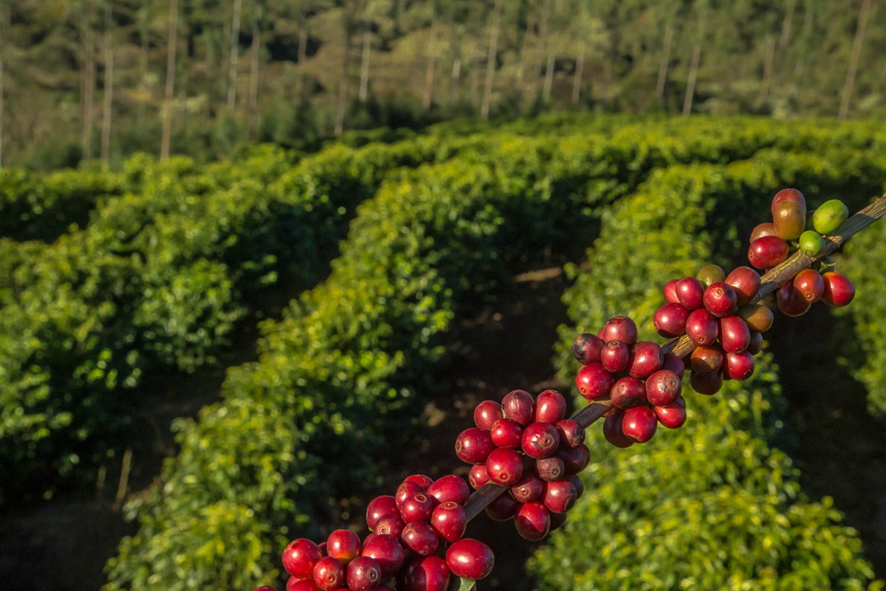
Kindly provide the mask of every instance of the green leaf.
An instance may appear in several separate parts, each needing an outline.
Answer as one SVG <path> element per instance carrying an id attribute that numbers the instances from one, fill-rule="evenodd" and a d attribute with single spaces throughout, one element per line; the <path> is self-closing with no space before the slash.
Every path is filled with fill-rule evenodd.
<path id="1" fill-rule="evenodd" d="M 463 578 L 459 578 L 459 591 L 473 591 L 476 587 L 476 581 L 471 579 Z"/>

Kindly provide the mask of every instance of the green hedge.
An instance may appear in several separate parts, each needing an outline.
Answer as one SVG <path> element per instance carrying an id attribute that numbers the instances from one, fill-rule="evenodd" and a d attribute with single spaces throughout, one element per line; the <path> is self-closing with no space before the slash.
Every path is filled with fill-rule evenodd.
<path id="1" fill-rule="evenodd" d="M 813 503 L 801 492 L 790 458 L 771 444 L 784 439 L 783 411 L 775 367 L 766 355 L 749 383 L 728 383 L 716 397 L 688 395 L 689 422 L 679 431 L 661 431 L 650 443 L 623 451 L 606 444 L 598 428 L 591 429 L 595 461 L 583 476 L 588 493 L 577 503 L 567 522 L 529 562 L 543 589 L 879 589 L 855 531 L 840 524 L 841 516 L 828 498 Z M 748 161 L 725 166 L 679 166 L 657 173 L 636 193 L 606 214 L 600 238 L 589 254 L 591 272 L 580 273 L 565 298 L 575 326 L 561 328 L 564 350 L 576 333 L 595 329 L 613 315 L 628 313 L 636 320 L 644 337 L 654 338 L 650 319 L 662 300 L 659 287 L 669 279 L 688 274 L 712 260 L 729 267 L 740 261 L 722 255 L 719 239 L 765 216 L 772 193 L 787 185 L 826 187 L 830 190 L 877 191 L 873 171 L 886 172 L 886 162 L 872 154 L 846 159 L 835 149 L 818 155 L 785 155 L 767 151 Z M 557 358 L 563 377 L 571 378 L 578 367 L 563 354 Z M 822 198 L 810 189 L 806 194 L 812 203 Z M 630 248 L 625 248 L 624 236 L 631 236 Z"/>

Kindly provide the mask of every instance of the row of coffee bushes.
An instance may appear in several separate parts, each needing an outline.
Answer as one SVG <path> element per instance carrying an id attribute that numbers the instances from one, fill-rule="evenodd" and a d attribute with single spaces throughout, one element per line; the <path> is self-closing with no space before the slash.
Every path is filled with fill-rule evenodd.
<path id="1" fill-rule="evenodd" d="M 686 128 L 682 140 L 667 129 L 617 134 L 617 138 L 572 137 L 559 140 L 506 137 L 484 155 L 466 151 L 452 161 L 406 173 L 385 183 L 376 197 L 361 206 L 328 280 L 293 303 L 282 322 L 264 324 L 259 361 L 230 371 L 219 403 L 203 409 L 198 420 L 177 422 L 180 455 L 165 466 L 161 485 L 128 506 L 129 515 L 140 520 L 140 533 L 123 541 L 118 556 L 110 561 L 108 590 L 162 587 L 171 590 L 203 587 L 248 588 L 259 583 L 259 574 L 277 568 L 276 554 L 288 538 L 316 534 L 359 512 L 359 496 L 379 483 L 380 475 L 395 468 L 388 459 L 410 438 L 416 408 L 443 390 L 433 378 L 444 374 L 446 346 L 456 338 L 457 320 L 470 315 L 511 285 L 508 276 L 544 262 L 545 251 L 557 263 L 594 238 L 594 221 L 604 204 L 633 190 L 655 166 L 684 161 L 724 159 L 723 153 L 751 155 L 762 147 L 803 137 L 801 126 L 777 134 L 758 127 L 716 127 L 703 122 Z"/>
<path id="2" fill-rule="evenodd" d="M 593 463 L 584 476 L 587 490 L 563 528 L 553 534 L 550 545 L 536 553 L 529 565 L 546 589 L 596 589 L 726 588 L 735 589 L 879 589 L 856 532 L 844 526 L 830 499 L 812 503 L 798 486 L 798 475 L 788 456 L 772 443 L 785 440 L 785 424 L 776 368 L 767 354 L 749 382 L 730 382 L 715 397 L 688 394 L 689 421 L 681 430 L 660 432 L 650 443 L 622 451 L 606 443 L 597 427 L 593 429 Z M 578 332 L 594 331 L 613 315 L 628 314 L 635 318 L 645 338 L 660 341 L 652 329 L 652 316 L 662 301 L 660 287 L 669 279 L 689 275 L 712 261 L 727 267 L 739 265 L 747 247 L 726 253 L 720 241 L 766 217 L 770 197 L 781 187 L 797 185 L 806 188 L 810 207 L 836 194 L 873 194 L 882 188 L 886 161 L 873 153 L 847 159 L 838 149 L 818 153 L 789 155 L 768 151 L 748 161 L 725 166 L 677 166 L 656 174 L 637 192 L 607 213 L 599 240 L 588 253 L 592 271 L 579 274 L 565 297 L 574 325 L 562 330 L 564 348 Z M 557 360 L 564 378 L 574 376 L 577 366 L 562 355 Z M 826 187 L 824 194 L 810 187 Z M 776 322 L 790 322 L 781 315 Z"/>

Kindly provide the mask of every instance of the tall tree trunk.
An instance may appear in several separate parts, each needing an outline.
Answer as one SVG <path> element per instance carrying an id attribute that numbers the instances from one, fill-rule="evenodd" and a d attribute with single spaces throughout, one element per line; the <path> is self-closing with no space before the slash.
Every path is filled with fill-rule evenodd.
<path id="1" fill-rule="evenodd" d="M 552 86 L 553 82 L 553 74 L 555 66 L 555 62 L 556 58 L 553 54 L 549 54 L 547 60 L 545 74 L 545 78 L 543 90 L 543 98 L 545 103 L 549 103 L 551 99 Z"/>
<path id="2" fill-rule="evenodd" d="M 664 104 L 664 97 L 670 61 L 670 57 L 674 33 L 674 27 L 672 22 L 666 26 L 664 38 L 664 44 L 656 88 L 656 96 L 661 103 Z"/>
<path id="3" fill-rule="evenodd" d="M 470 100 L 472 105 L 476 105 L 477 101 L 478 92 L 479 86 L 479 70 L 476 66 L 476 64 L 472 64 L 471 72 L 470 91 Z"/>
<path id="4" fill-rule="evenodd" d="M 3 167 L 4 147 L 5 143 L 4 126 L 4 122 L 5 106 L 4 102 L 5 90 L 5 77 L 4 66 L 7 58 L 8 48 L 8 33 L 10 29 L 10 9 L 6 2 L 0 2 L 0 167 Z"/>
<path id="5" fill-rule="evenodd" d="M 500 19 L 502 7 L 502 0 L 495 0 L 493 15 L 493 20 L 488 53 L 483 100 L 480 114 L 482 119 L 487 120 L 490 108 L 497 54 L 497 46 L 500 24 Z"/>
<path id="6" fill-rule="evenodd" d="M 450 105 L 454 106 L 458 103 L 459 89 L 459 84 L 461 69 L 461 60 L 457 58 L 453 62 L 450 83 Z"/>
<path id="7" fill-rule="evenodd" d="M 435 15 L 432 21 L 431 30 L 431 36 L 428 60 L 426 71 L 425 90 L 423 109 L 425 113 L 430 111 L 433 101 L 433 91 L 435 75 L 436 55 L 436 46 L 438 31 L 438 20 Z"/>
<path id="8" fill-rule="evenodd" d="M 768 100 L 771 82 L 775 49 L 775 42 L 772 36 L 768 35 L 766 41 L 766 45 L 763 68 L 763 75 L 758 103 L 762 105 Z"/>
<path id="9" fill-rule="evenodd" d="M 101 147 L 101 158 L 105 165 L 109 165 L 113 100 L 114 78 L 114 56 L 115 46 L 113 36 L 113 23 L 112 0 L 105 0 L 105 37 L 104 41 L 105 51 L 104 92 Z"/>
<path id="10" fill-rule="evenodd" d="M 695 88 L 700 61 L 702 46 L 700 39 L 696 43 L 693 49 L 687 88 L 684 100 L 682 115 L 688 117 L 691 113 L 694 98 Z"/>
<path id="11" fill-rule="evenodd" d="M 309 4 L 308 0 L 302 0 L 301 6 L 302 10 L 299 32 L 298 61 L 298 72 L 296 80 L 296 88 L 295 92 L 297 101 L 301 102 L 304 89 L 304 75 L 303 70 L 305 61 L 307 57 L 307 43 L 308 39 L 307 16 L 309 9 Z"/>
<path id="12" fill-rule="evenodd" d="M 788 0 L 788 4 L 785 16 L 782 23 L 782 27 L 778 45 L 783 52 L 786 48 L 790 39 L 793 17 L 796 5 L 796 0 Z"/>
<path id="13" fill-rule="evenodd" d="M 580 98 L 583 74 L 585 55 L 586 47 L 583 42 L 581 49 L 581 51 L 576 60 L 576 67 L 573 78 L 572 98 L 572 105 L 579 105 Z"/>
<path id="14" fill-rule="evenodd" d="M 344 128 L 344 120 L 346 111 L 347 103 L 348 83 L 350 64 L 351 26 L 350 22 L 346 22 L 345 27 L 344 50 L 341 75 L 339 87 L 334 133 L 337 137 L 342 135 Z M 346 14 L 345 19 L 349 18 Z"/>
<path id="15" fill-rule="evenodd" d="M 873 0 L 863 0 L 860 10 L 856 34 L 851 53 L 849 67 L 842 95 L 838 118 L 843 121 L 847 118 L 853 90 L 856 73 L 860 57 L 861 47 L 864 39 L 867 17 Z"/>
<path id="16" fill-rule="evenodd" d="M 360 84 L 358 97 L 360 102 L 365 102 L 368 97 L 369 70 L 371 51 L 372 29 L 372 21 L 367 18 L 365 24 L 362 47 Z"/>
<path id="17" fill-rule="evenodd" d="M 248 102 L 248 117 L 249 121 L 248 134 L 249 139 L 253 139 L 257 128 L 258 112 L 258 90 L 261 42 L 260 40 L 261 30 L 261 21 L 263 14 L 263 7 L 261 3 L 257 2 L 254 9 L 254 13 L 252 34 L 251 57 L 250 80 Z"/>
<path id="18" fill-rule="evenodd" d="M 235 108 L 236 104 L 236 90 L 240 27 L 242 6 L 242 0 L 234 0 L 232 15 L 231 41 L 230 45 L 227 102 L 227 107 L 232 113 Z"/>
<path id="19" fill-rule="evenodd" d="M 160 159 L 162 163 L 167 162 L 170 154 L 171 134 L 171 129 L 173 113 L 174 86 L 176 63 L 177 31 L 178 25 L 178 8 L 179 0 L 170 0 L 170 9 L 168 35 L 166 79 Z"/>
<path id="20" fill-rule="evenodd" d="M 94 96 L 96 81 L 96 66 L 94 28 L 94 0 L 86 0 L 85 12 L 83 20 L 83 38 L 84 48 L 83 52 L 84 60 L 82 99 L 82 132 L 81 143 L 83 156 L 86 160 L 92 157 L 92 138 L 94 111 Z"/>
<path id="21" fill-rule="evenodd" d="M 547 45 L 551 0 L 544 0 L 541 17 L 539 24 L 538 43 L 538 47 L 532 57 L 530 67 L 529 82 L 525 90 L 524 102 L 527 106 L 534 104 L 537 98 L 537 86 L 541 65 L 541 59 L 547 52 Z"/>

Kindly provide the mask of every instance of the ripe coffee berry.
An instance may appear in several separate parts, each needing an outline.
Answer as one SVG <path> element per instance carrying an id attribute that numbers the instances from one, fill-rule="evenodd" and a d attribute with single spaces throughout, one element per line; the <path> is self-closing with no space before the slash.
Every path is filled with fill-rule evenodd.
<path id="1" fill-rule="evenodd" d="M 381 580 L 381 570 L 379 564 L 372 558 L 365 556 L 361 556 L 356 558 L 348 565 L 346 574 L 347 586 L 352 591 L 370 591 L 378 586 Z"/>
<path id="2" fill-rule="evenodd" d="M 848 305 L 854 299 L 855 293 L 855 287 L 852 281 L 848 278 L 836 272 L 826 272 L 822 277 L 824 284 L 824 290 L 822 294 L 822 301 L 829 306 L 836 307 L 840 307 Z"/>
<path id="3" fill-rule="evenodd" d="M 573 342 L 571 349 L 574 356 L 583 366 L 593 362 L 600 360 L 600 352 L 605 342 L 600 338 L 595 335 L 588 333 L 582 333 Z"/>
<path id="4" fill-rule="evenodd" d="M 551 522 L 549 512 L 543 502 L 533 501 L 522 505 L 518 511 L 514 518 L 515 526 L 520 536 L 527 540 L 534 541 L 540 540 L 546 536 L 550 529 Z"/>
<path id="5" fill-rule="evenodd" d="M 495 422 L 503 417 L 503 414 L 500 403 L 490 400 L 485 400 L 476 407 L 473 413 L 475 425 L 482 430 L 490 430 Z"/>
<path id="6" fill-rule="evenodd" d="M 685 422 L 687 417 L 685 407 L 685 402 L 681 395 L 673 403 L 654 407 L 654 411 L 659 422 L 665 427 L 671 429 L 675 429 L 681 427 Z"/>
<path id="7" fill-rule="evenodd" d="M 577 499 L 581 498 L 584 492 L 584 485 L 582 480 L 576 475 L 570 475 L 566 477 L 572 483 L 576 490 L 577 494 Z"/>
<path id="8" fill-rule="evenodd" d="M 490 433 L 491 440 L 498 448 L 506 448 L 519 449 L 522 443 L 523 427 L 518 423 L 510 419 L 501 419 L 494 424 Z"/>
<path id="9" fill-rule="evenodd" d="M 748 258 L 751 265 L 759 269 L 770 269 L 782 263 L 787 257 L 789 253 L 789 244 L 784 240 L 777 236 L 765 236 L 752 242 L 749 249 Z"/>
<path id="10" fill-rule="evenodd" d="M 436 503 L 433 498 L 423 492 L 419 492 L 406 499 L 401 508 L 401 517 L 406 524 L 417 521 L 427 522 L 430 518 L 431 514 Z"/>
<path id="11" fill-rule="evenodd" d="M 560 437 L 561 446 L 576 447 L 584 442 L 586 434 L 585 429 L 578 423 L 570 419 L 564 419 L 556 424 L 557 431 Z"/>
<path id="12" fill-rule="evenodd" d="M 793 287 L 807 302 L 814 303 L 820 299 L 824 291 L 824 281 L 821 275 L 816 271 L 812 269 L 804 269 L 797 274 L 793 280 Z"/>
<path id="13" fill-rule="evenodd" d="M 395 498 L 398 509 L 402 510 L 402 507 L 406 500 L 413 495 L 421 492 L 425 492 L 425 489 L 420 485 L 413 481 L 406 480 L 399 486 L 395 494 Z"/>
<path id="14" fill-rule="evenodd" d="M 664 285 L 662 289 L 662 293 L 664 298 L 667 303 L 679 303 L 676 291 L 676 286 L 679 281 L 678 279 L 674 279 L 669 281 Z"/>
<path id="15" fill-rule="evenodd" d="M 631 351 L 628 345 L 620 341 L 614 340 L 606 343 L 601 352 L 601 362 L 606 370 L 611 373 L 618 373 L 626 370 L 630 364 L 631 358 Z"/>
<path id="16" fill-rule="evenodd" d="M 732 315 L 720 319 L 720 339 L 721 347 L 727 352 L 737 352 L 745 350 L 750 341 L 750 331 L 748 326 L 742 318 L 738 316 Z"/>
<path id="17" fill-rule="evenodd" d="M 755 362 L 752 354 L 746 351 L 735 353 L 727 353 L 725 357 L 725 371 L 729 378 L 736 380 L 745 380 L 751 377 L 755 368 Z"/>
<path id="18" fill-rule="evenodd" d="M 511 493 L 515 500 L 521 503 L 525 503 L 539 499 L 544 492 L 545 484 L 535 472 L 525 473 L 520 480 L 511 487 Z"/>
<path id="19" fill-rule="evenodd" d="M 704 285 L 697 279 L 693 277 L 687 277 L 677 282 L 675 289 L 679 303 L 690 312 L 699 308 L 703 305 Z"/>
<path id="20" fill-rule="evenodd" d="M 729 285 L 735 290 L 738 306 L 743 306 L 752 300 L 758 291 L 761 283 L 761 276 L 753 269 L 746 266 L 740 266 L 733 270 L 725 279 L 725 283 Z"/>
<path id="21" fill-rule="evenodd" d="M 737 306 L 737 296 L 735 290 L 729 285 L 724 282 L 717 282 L 712 284 L 705 290 L 703 299 L 704 307 L 715 316 L 721 318 L 733 314 Z"/>
<path id="22" fill-rule="evenodd" d="M 536 422 L 527 426 L 523 433 L 521 446 L 523 451 L 529 456 L 533 458 L 542 458 L 550 456 L 556 451 L 560 444 L 560 439 L 558 431 L 553 424 Z M 487 470 L 489 470 L 488 461 L 487 463 Z"/>
<path id="23" fill-rule="evenodd" d="M 572 474 L 577 474 L 584 470 L 588 465 L 590 461 L 590 453 L 586 445 L 582 445 L 574 448 L 561 449 L 558 453 L 558 457 L 563 460 L 564 466 L 564 471 L 567 475 Z"/>
<path id="24" fill-rule="evenodd" d="M 527 392 L 523 390 L 516 390 L 507 394 L 502 401 L 502 406 L 504 417 L 515 421 L 524 427 L 533 421 L 534 413 L 534 401 L 531 395 Z"/>
<path id="25" fill-rule="evenodd" d="M 551 457 L 536 460 L 536 470 L 539 476 L 542 480 L 549 481 L 557 480 L 563 477 L 565 473 L 565 466 L 563 460 L 555 455 Z"/>
<path id="26" fill-rule="evenodd" d="M 453 542 L 461 538 L 464 534 L 467 523 L 467 517 L 463 506 L 452 501 L 447 501 L 434 508 L 430 522 L 431 526 L 440 537 L 449 542 Z"/>
<path id="27" fill-rule="evenodd" d="M 685 326 L 689 315 L 689 311 L 679 303 L 669 303 L 658 309 L 654 316 L 654 326 L 658 334 L 667 338 L 681 336 L 685 331 Z"/>
<path id="28" fill-rule="evenodd" d="M 772 222 L 766 222 L 757 225 L 752 231 L 750 238 L 750 243 L 755 242 L 759 238 L 767 236 L 778 236 L 775 226 Z"/>
<path id="29" fill-rule="evenodd" d="M 488 431 L 484 431 L 478 428 L 470 428 L 463 431 L 458 437 L 456 441 L 455 448 L 457 456 L 466 463 L 475 464 L 483 463 L 491 451 L 496 447 L 493 442 Z"/>
<path id="30" fill-rule="evenodd" d="M 414 482 L 415 483 L 422 487 L 422 490 L 426 490 L 433 482 L 433 479 L 426 475 L 420 474 L 414 474 L 405 478 L 404 481 Z"/>
<path id="31" fill-rule="evenodd" d="M 514 450 L 505 448 L 497 448 L 490 453 L 486 463 L 486 467 L 487 473 L 491 481 L 497 484 L 508 486 L 514 484 L 522 477 L 523 471 L 523 461 L 521 455 Z"/>
<path id="32" fill-rule="evenodd" d="M 643 341 L 635 344 L 633 350 L 633 358 L 628 370 L 630 375 L 635 378 L 644 379 L 661 368 L 663 361 L 663 353 L 660 346 L 656 343 Z"/>
<path id="33" fill-rule="evenodd" d="M 646 406 L 638 406 L 625 411 L 622 427 L 624 434 L 636 441 L 643 443 L 651 439 L 655 433 L 658 422 L 655 414 L 653 410 Z"/>
<path id="34" fill-rule="evenodd" d="M 398 590 L 402 588 L 406 591 L 446 591 L 449 585 L 450 577 L 450 571 L 444 559 L 438 556 L 433 555 L 415 559 L 410 562 L 402 579 L 397 585 Z"/>
<path id="35" fill-rule="evenodd" d="M 665 353 L 662 368 L 673 372 L 678 378 L 683 379 L 685 372 L 685 366 L 683 360 L 673 353 Z"/>
<path id="36" fill-rule="evenodd" d="M 581 368 L 578 372 L 576 378 L 576 386 L 580 394 L 589 401 L 597 400 L 608 395 L 611 388 L 615 381 L 614 376 L 604 368 L 601 362 L 595 362 Z"/>
<path id="37" fill-rule="evenodd" d="M 682 380 L 673 372 L 667 369 L 663 369 L 656 372 L 649 377 L 645 383 L 646 397 L 649 403 L 658 406 L 670 404 L 680 396 L 682 389 Z"/>
<path id="38" fill-rule="evenodd" d="M 716 317 L 707 310 L 703 308 L 692 311 L 687 319 L 686 328 L 686 334 L 696 346 L 707 346 L 713 344 L 717 339 L 719 335 L 719 324 Z"/>
<path id="39" fill-rule="evenodd" d="M 489 482 L 489 477 L 486 469 L 485 464 L 479 464 L 472 466 L 469 472 L 469 483 L 474 489 L 478 489 Z"/>
<path id="40" fill-rule="evenodd" d="M 715 394 L 721 389 L 723 381 L 723 376 L 719 371 L 702 374 L 692 371 L 690 375 L 690 384 L 695 391 L 700 394 L 711 395 Z"/>
<path id="41" fill-rule="evenodd" d="M 638 334 L 636 325 L 631 318 L 623 316 L 617 316 L 612 318 L 606 323 L 598 336 L 605 342 L 616 340 L 620 341 L 630 346 L 636 343 Z"/>
<path id="42" fill-rule="evenodd" d="M 376 560 L 379 565 L 383 579 L 393 575 L 399 570 L 403 563 L 404 557 L 403 550 L 398 540 L 389 535 L 380 534 L 382 535 L 376 535 L 370 540 L 365 542 L 363 547 L 362 556 L 367 556 Z"/>
<path id="43" fill-rule="evenodd" d="M 613 403 L 617 408 L 626 409 L 646 403 L 646 392 L 644 384 L 640 379 L 628 376 L 620 379 L 613 385 L 610 395 Z"/>
<path id="44" fill-rule="evenodd" d="M 310 540 L 303 538 L 299 538 L 289 543 L 283 551 L 282 562 L 284 569 L 292 575 L 300 579 L 308 579 L 313 577 L 313 570 L 315 565 L 323 556 L 317 544 Z"/>
<path id="45" fill-rule="evenodd" d="M 559 513 L 564 513 L 572 508 L 578 495 L 574 486 L 570 480 L 566 479 L 548 482 L 543 501 L 545 506 L 550 512 Z"/>
<path id="46" fill-rule="evenodd" d="M 538 395 L 535 402 L 536 409 L 535 414 L 535 422 L 548 423 L 554 424 L 564 419 L 567 408 L 567 404 L 565 399 L 562 394 L 554 390 L 545 390 Z"/>
<path id="47" fill-rule="evenodd" d="M 321 591 L 321 587 L 318 586 L 312 578 L 302 580 L 300 579 L 291 586 L 292 587 L 287 587 L 287 591 Z"/>
<path id="48" fill-rule="evenodd" d="M 786 315 L 792 317 L 800 316 L 806 313 L 812 305 L 794 288 L 792 283 L 788 282 L 777 292 L 777 304 L 779 309 Z"/>
<path id="49" fill-rule="evenodd" d="M 451 572 L 457 576 L 468 579 L 475 580 L 483 579 L 490 574 L 494 566 L 494 556 L 491 549 L 485 544 L 475 539 L 465 538 L 452 544 L 446 552 L 446 562 Z"/>
<path id="50" fill-rule="evenodd" d="M 313 571 L 314 582 L 325 591 L 334 591 L 342 586 L 345 582 L 345 570 L 339 559 L 328 556 L 320 559 L 316 564 Z"/>
<path id="51" fill-rule="evenodd" d="M 360 554 L 361 546 L 361 542 L 359 536 L 355 533 L 348 530 L 340 529 L 332 532 L 327 539 L 327 555 L 337 559 L 345 566 Z"/>
<path id="52" fill-rule="evenodd" d="M 449 501 L 453 501 L 459 504 L 464 504 L 468 499 L 470 495 L 470 490 L 467 484 L 463 478 L 459 476 L 450 474 L 442 477 L 435 481 L 427 490 L 427 494 L 434 498 L 439 503 L 443 503 Z"/>
<path id="53" fill-rule="evenodd" d="M 513 518 L 519 508 L 519 503 L 509 494 L 505 492 L 492 501 L 486 508 L 486 513 L 493 521 L 507 521 Z"/>
<path id="54" fill-rule="evenodd" d="M 406 524 L 399 514 L 389 514 L 382 517 L 378 520 L 374 529 L 374 533 L 391 535 L 396 538 L 399 538 Z"/>
<path id="55" fill-rule="evenodd" d="M 427 556 L 435 553 L 439 545 L 439 541 L 436 533 L 429 524 L 422 522 L 412 522 L 407 525 L 401 534 L 400 539 L 405 547 L 422 556 Z"/>
<path id="56" fill-rule="evenodd" d="M 622 427 L 624 415 L 624 410 L 618 408 L 614 408 L 607 413 L 603 428 L 604 437 L 613 445 L 620 448 L 627 448 L 634 444 L 634 440 L 624 434 Z"/>

